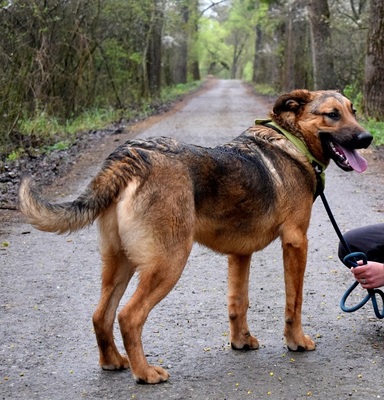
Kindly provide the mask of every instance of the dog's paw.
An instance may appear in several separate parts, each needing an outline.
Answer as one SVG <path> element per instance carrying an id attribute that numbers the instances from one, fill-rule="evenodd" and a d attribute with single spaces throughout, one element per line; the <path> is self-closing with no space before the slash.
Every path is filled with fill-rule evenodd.
<path id="1" fill-rule="evenodd" d="M 231 341 L 231 345 L 232 349 L 237 350 L 257 350 L 259 347 L 259 343 L 256 337 L 253 336 L 249 334 L 243 337 L 241 341 L 241 339 L 237 340 L 233 339 Z"/>
<path id="2" fill-rule="evenodd" d="M 101 361 L 100 364 L 102 369 L 107 371 L 111 371 L 129 369 L 130 365 L 128 357 L 124 355 L 117 355 L 119 356 L 113 357 L 113 360 L 109 360 L 112 362 Z"/>
<path id="3" fill-rule="evenodd" d="M 316 346 L 315 342 L 308 335 L 304 335 L 304 339 L 303 343 L 289 343 L 287 340 L 287 346 L 290 351 L 297 352 L 302 352 L 315 350 Z"/>
<path id="4" fill-rule="evenodd" d="M 146 370 L 139 374 L 137 374 L 133 373 L 135 379 L 137 383 L 142 384 L 156 384 L 160 383 L 165 382 L 169 379 L 169 375 L 167 371 L 161 367 L 157 366 L 149 366 Z"/>

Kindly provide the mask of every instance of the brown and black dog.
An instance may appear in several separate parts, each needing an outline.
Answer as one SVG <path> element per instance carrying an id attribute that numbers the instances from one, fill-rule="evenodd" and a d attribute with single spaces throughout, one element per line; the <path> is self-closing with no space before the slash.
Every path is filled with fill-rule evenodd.
<path id="1" fill-rule="evenodd" d="M 20 189 L 20 209 L 30 223 L 42 231 L 64 233 L 82 229 L 97 219 L 100 232 L 100 249 L 103 266 L 101 299 L 93 317 L 102 368 L 109 370 L 130 368 L 137 382 L 154 383 L 166 381 L 169 375 L 165 369 L 147 364 L 142 345 L 141 333 L 148 314 L 170 291 L 179 279 L 195 241 L 228 256 L 228 306 L 232 347 L 236 349 L 258 349 L 258 340 L 250 334 L 247 321 L 249 272 L 252 253 L 262 249 L 279 237 L 282 242 L 286 291 L 285 338 L 288 348 L 294 351 L 314 350 L 315 342 L 303 333 L 301 317 L 303 280 L 307 256 L 307 231 L 319 176 L 311 162 L 311 156 L 324 168 L 332 158 L 341 169 L 363 171 L 367 162 L 354 150 L 369 146 L 373 137 L 357 123 L 351 102 L 337 92 L 296 90 L 277 99 L 271 114 L 272 125 L 255 125 L 230 142 L 213 148 L 207 148 L 184 144 L 174 139 L 161 137 L 147 140 L 132 140 L 119 147 L 107 159 L 102 168 L 83 193 L 73 202 L 54 204 L 42 198 L 30 178 L 24 177 Z M 119 354 L 113 338 L 113 326 L 119 302 L 132 276 L 137 272 L 139 277 L 137 289 L 119 314 L 118 318 L 127 356 Z M 285 131 L 302 141 L 310 156 L 285 135 Z"/>

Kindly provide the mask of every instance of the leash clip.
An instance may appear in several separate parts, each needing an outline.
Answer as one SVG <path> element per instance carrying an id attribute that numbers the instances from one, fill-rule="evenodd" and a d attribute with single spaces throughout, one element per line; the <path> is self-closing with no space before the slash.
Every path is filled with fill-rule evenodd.
<path id="1" fill-rule="evenodd" d="M 384 293 L 379 289 L 368 289 L 367 294 L 359 303 L 351 307 L 347 307 L 345 304 L 349 296 L 353 291 L 360 283 L 356 280 L 344 294 L 340 302 L 340 308 L 345 312 L 353 312 L 363 307 L 371 298 L 373 308 L 376 316 L 379 320 L 384 318 Z M 367 257 L 365 253 L 359 252 L 354 252 L 349 254 L 344 257 L 343 262 L 348 268 L 356 267 L 360 266 L 357 261 L 359 260 L 363 261 L 363 265 L 367 265 Z M 383 306 L 381 313 L 379 310 L 376 295 L 380 296 Z"/>

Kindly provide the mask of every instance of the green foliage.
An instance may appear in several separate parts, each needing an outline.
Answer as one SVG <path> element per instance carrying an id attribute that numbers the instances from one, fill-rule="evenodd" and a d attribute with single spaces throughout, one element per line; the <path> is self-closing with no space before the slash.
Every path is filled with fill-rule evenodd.
<path id="1" fill-rule="evenodd" d="M 344 87 L 343 92 L 343 93 L 353 104 L 358 113 L 362 113 L 362 108 L 363 96 L 361 91 L 355 85 L 349 84 Z"/>
<path id="2" fill-rule="evenodd" d="M 58 133 L 62 128 L 56 117 L 49 116 L 46 112 L 42 112 L 33 117 L 30 117 L 27 115 L 21 119 L 18 126 L 20 131 L 22 135 L 33 135 L 36 137 L 45 137 L 49 132 Z"/>
<path id="3" fill-rule="evenodd" d="M 375 144 L 373 145 L 379 146 L 384 145 L 384 122 L 377 121 L 370 119 L 366 121 L 361 122 L 363 123 L 362 124 L 367 131 L 373 135 L 374 139 L 373 143 Z"/>
<path id="4" fill-rule="evenodd" d="M 361 121 L 359 121 L 364 128 L 373 135 L 374 139 L 373 144 L 378 146 L 384 145 L 384 122 L 371 119 L 364 119 Z M 351 100 L 356 110 L 358 115 L 362 115 L 362 108 L 363 96 L 361 92 L 353 85 L 348 85 L 343 89 L 343 94 Z"/>
<path id="5" fill-rule="evenodd" d="M 66 121 L 64 129 L 65 132 L 70 135 L 74 135 L 79 132 L 89 130 L 95 130 L 103 128 L 112 122 L 117 121 L 121 118 L 122 112 L 121 110 L 115 110 L 110 108 L 108 109 L 94 109 L 88 110 L 84 112 L 77 117 L 70 121 Z"/>
<path id="6" fill-rule="evenodd" d="M 24 141 L 26 146 L 40 146 L 51 134 L 41 133 L 63 131 L 66 135 L 66 121 L 74 121 L 79 116 L 83 117 L 87 110 L 130 109 L 141 103 L 143 97 L 149 98 L 160 89 L 159 81 L 153 81 L 148 68 L 156 59 L 154 40 L 161 36 L 155 34 L 154 26 L 161 27 L 163 15 L 158 8 L 166 6 L 164 2 L 149 0 L 100 0 L 90 1 L 80 0 L 71 2 L 60 0 L 45 2 L 37 0 L 13 0 L 0 10 L 0 85 L 2 89 L 0 93 L 0 150 L 9 153 Z M 161 60 L 156 58 L 157 66 Z"/>
<path id="7" fill-rule="evenodd" d="M 255 87 L 256 92 L 262 95 L 270 96 L 274 96 L 278 94 L 276 93 L 275 89 L 272 86 L 265 84 L 256 84 Z"/>
<path id="8" fill-rule="evenodd" d="M 226 42 L 228 32 L 220 22 L 212 19 L 202 18 L 200 22 L 200 35 L 201 51 L 200 58 L 201 68 L 204 74 L 214 75 L 223 78 L 228 78 L 231 64 L 231 48 Z"/>
<path id="9" fill-rule="evenodd" d="M 242 79 L 249 82 L 252 81 L 253 71 L 253 63 L 250 61 L 246 61 L 242 71 Z"/>
<path id="10" fill-rule="evenodd" d="M 15 144 L 14 148 L 9 151 L 9 146 L 0 146 L 0 155 L 6 156 L 7 159 L 11 161 L 17 159 L 25 154 L 26 148 L 29 153 L 33 153 L 37 154 L 41 153 L 68 149 L 73 143 L 76 138 L 76 134 L 82 131 L 86 131 L 105 128 L 111 122 L 119 120 L 122 113 L 120 110 L 106 109 L 93 109 L 84 112 L 75 118 L 61 122 L 57 118 L 49 116 L 48 114 L 43 112 L 32 117 L 25 116 L 21 118 L 19 124 L 18 141 L 19 145 Z"/>
<path id="11" fill-rule="evenodd" d="M 7 154 L 9 155 L 5 158 L 9 161 L 14 161 L 18 159 L 23 155 L 24 155 L 24 149 L 20 148 L 16 148 L 18 149 L 14 149 L 11 153 Z"/>
<path id="12" fill-rule="evenodd" d="M 195 83 L 180 87 L 176 84 L 199 79 L 199 68 L 202 76 L 209 74 L 224 78 L 246 79 L 256 82 L 258 91 L 268 95 L 295 87 L 312 88 L 314 80 L 311 52 L 308 16 L 305 2 L 294 0 L 287 2 L 271 0 L 237 0 L 210 2 L 179 0 L 78 0 L 74 1 L 0 0 L 0 116 L 0 155 L 16 158 L 23 153 L 23 147 L 49 151 L 70 146 L 78 131 L 97 129 L 121 118 L 130 119 L 135 115 L 149 115 L 159 103 L 193 89 Z M 355 2 L 343 1 L 330 2 L 335 83 L 353 102 L 356 108 L 361 112 L 367 21 L 367 0 L 354 7 Z M 382 127 L 376 125 L 371 128 L 376 132 L 380 144 Z"/>
<path id="13" fill-rule="evenodd" d="M 45 152 L 49 152 L 56 151 L 65 150 L 69 149 L 70 145 L 70 142 L 68 141 L 61 141 L 54 144 L 55 145 L 45 147 Z"/>
<path id="14" fill-rule="evenodd" d="M 264 3 L 257 0 L 234 0 L 216 9 L 216 15 L 206 18 L 201 18 L 200 23 L 201 61 L 202 68 L 205 73 L 215 75 L 224 78 L 250 79 L 252 76 L 252 62 L 254 54 L 254 47 L 255 25 L 262 21 L 269 7 Z"/>
<path id="15" fill-rule="evenodd" d="M 25 155 L 26 149 L 30 153 L 36 154 L 64 150 L 68 149 L 73 143 L 79 133 L 94 130 L 103 129 L 112 123 L 123 119 L 127 121 L 134 119 L 146 117 L 156 112 L 156 109 L 159 105 L 172 102 L 184 95 L 197 89 L 202 83 L 198 81 L 180 84 L 164 88 L 159 97 L 151 102 L 143 100 L 140 105 L 136 104 L 135 108 L 117 109 L 110 108 L 106 109 L 92 109 L 85 111 L 76 117 L 65 121 L 61 123 L 57 118 L 51 117 L 46 113 L 42 112 L 32 117 L 24 116 L 19 123 L 19 129 L 20 141 L 24 147 L 16 146 L 11 150 L 0 146 L 0 154 L 8 160 L 13 161 Z"/>
<path id="16" fill-rule="evenodd" d="M 201 84 L 201 82 L 197 81 L 193 81 L 185 84 L 178 84 L 171 86 L 166 87 L 161 90 L 160 98 L 162 102 L 171 102 L 184 95 L 188 93 L 197 89 Z"/>

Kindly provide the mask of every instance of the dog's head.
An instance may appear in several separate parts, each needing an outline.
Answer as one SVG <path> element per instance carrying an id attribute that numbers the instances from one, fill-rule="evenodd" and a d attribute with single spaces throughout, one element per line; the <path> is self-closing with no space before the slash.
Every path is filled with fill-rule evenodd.
<path id="1" fill-rule="evenodd" d="M 327 165 L 331 158 L 341 168 L 346 171 L 354 170 L 362 173 L 367 167 L 367 161 L 355 150 L 368 147 L 373 139 L 371 135 L 367 132 L 356 121 L 355 111 L 351 102 L 337 91 L 317 91 L 295 90 L 290 93 L 282 95 L 275 103 L 271 117 L 274 122 L 298 137 L 306 144 L 310 152 L 320 161 Z"/>

